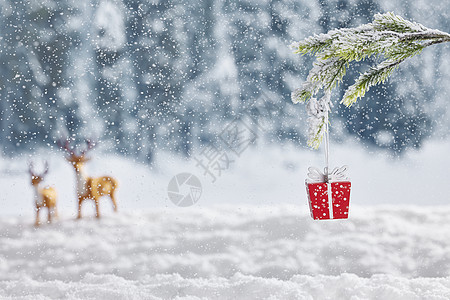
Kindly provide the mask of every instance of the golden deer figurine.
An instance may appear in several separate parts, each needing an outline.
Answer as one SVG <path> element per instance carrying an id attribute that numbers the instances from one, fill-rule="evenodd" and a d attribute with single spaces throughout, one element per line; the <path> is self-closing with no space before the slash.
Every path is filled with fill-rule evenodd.
<path id="1" fill-rule="evenodd" d="M 118 184 L 116 180 L 109 176 L 93 177 L 89 177 L 85 174 L 84 165 L 90 158 L 86 158 L 86 153 L 96 145 L 91 141 L 87 139 L 87 148 L 81 151 L 77 154 L 74 147 L 70 147 L 70 142 L 66 140 L 63 142 L 59 142 L 60 147 L 67 153 L 66 159 L 73 166 L 76 176 L 76 189 L 78 200 L 78 219 L 82 217 L 81 210 L 83 201 L 87 199 L 91 199 L 95 201 L 96 213 L 96 217 L 100 218 L 99 205 L 99 199 L 103 196 L 108 196 L 111 198 L 114 210 L 117 212 L 117 205 L 115 197 L 115 192 L 117 188 Z"/>
<path id="2" fill-rule="evenodd" d="M 52 187 L 48 186 L 42 187 L 40 186 L 48 172 L 48 164 L 45 160 L 45 169 L 43 173 L 38 175 L 34 172 L 33 167 L 33 163 L 29 161 L 29 172 L 31 176 L 31 183 L 34 189 L 36 210 L 36 218 L 35 225 L 38 226 L 40 225 L 40 220 L 39 216 L 41 208 L 46 207 L 48 211 L 48 215 L 47 220 L 50 224 L 52 220 L 52 213 L 57 218 L 57 207 L 56 209 L 57 195 L 56 190 Z"/>

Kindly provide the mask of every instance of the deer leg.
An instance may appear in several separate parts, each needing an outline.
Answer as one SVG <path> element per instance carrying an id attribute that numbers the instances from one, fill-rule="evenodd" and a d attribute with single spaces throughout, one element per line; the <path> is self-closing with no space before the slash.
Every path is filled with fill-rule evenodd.
<path id="1" fill-rule="evenodd" d="M 50 207 L 47 207 L 48 215 L 48 221 L 46 222 L 51 223 L 52 222 L 51 209 Z"/>
<path id="2" fill-rule="evenodd" d="M 58 218 L 59 217 L 57 208 L 55 205 L 53 208 L 53 213 L 55 218 Z"/>
<path id="3" fill-rule="evenodd" d="M 36 207 L 36 215 L 35 226 L 39 226 L 39 219 L 40 207 Z"/>
<path id="4" fill-rule="evenodd" d="M 112 199 L 113 207 L 114 211 L 117 212 L 117 205 L 114 193 L 113 191 L 110 195 L 111 201 Z"/>
<path id="5" fill-rule="evenodd" d="M 100 218 L 99 206 L 99 202 L 98 199 L 95 199 L 96 214 L 96 218 Z"/>
<path id="6" fill-rule="evenodd" d="M 79 199 L 78 208 L 78 212 L 77 219 L 81 219 L 82 215 L 81 216 L 82 201 L 83 200 Z"/>

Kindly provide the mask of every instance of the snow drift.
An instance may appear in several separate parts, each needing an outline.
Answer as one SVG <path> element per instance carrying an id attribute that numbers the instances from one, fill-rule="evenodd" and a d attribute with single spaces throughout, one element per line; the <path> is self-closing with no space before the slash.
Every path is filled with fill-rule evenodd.
<path id="1" fill-rule="evenodd" d="M 99 220 L 87 218 L 78 221 L 64 217 L 55 224 L 47 224 L 37 228 L 32 226 L 33 218 L 9 217 L 0 219 L 0 298 L 37 299 L 58 298 L 81 299 L 91 298 L 148 299 L 150 295 L 157 299 L 234 299 L 238 298 L 255 299 L 267 298 L 282 299 L 355 299 L 379 298 L 388 299 L 447 299 L 450 295 L 450 229 L 447 225 L 450 213 L 450 207 L 419 207 L 411 206 L 357 207 L 351 206 L 350 219 L 343 221 L 313 221 L 308 214 L 297 206 L 282 205 L 274 207 L 263 206 L 228 207 L 156 208 L 147 212 L 110 214 Z"/>

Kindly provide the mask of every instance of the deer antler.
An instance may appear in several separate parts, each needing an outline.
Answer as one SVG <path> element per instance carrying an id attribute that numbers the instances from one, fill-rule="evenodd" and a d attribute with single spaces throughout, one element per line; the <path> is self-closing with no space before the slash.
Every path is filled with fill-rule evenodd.
<path id="1" fill-rule="evenodd" d="M 85 156 L 87 152 L 94 148 L 96 144 L 92 139 L 87 139 L 85 140 L 86 144 L 85 148 L 81 150 L 76 148 L 73 144 L 71 147 L 71 143 L 68 138 L 64 139 L 62 138 L 57 141 L 58 146 L 64 150 L 69 156 L 65 158 L 72 162 L 78 161 L 78 162 L 82 161 L 86 161 L 89 159 L 85 157 Z"/>
<path id="2" fill-rule="evenodd" d="M 73 150 L 72 150 L 70 146 L 70 142 L 68 138 L 60 138 L 62 139 L 57 140 L 57 144 L 61 149 L 65 150 L 65 152 L 71 156 L 73 156 L 75 154 Z"/>
<path id="3" fill-rule="evenodd" d="M 33 170 L 33 163 L 32 161 L 28 161 L 28 173 L 29 171 L 30 175 L 35 176 L 34 174 L 35 174 Z"/>
<path id="4" fill-rule="evenodd" d="M 44 171 L 41 175 L 40 177 L 43 177 L 48 173 L 49 169 L 49 165 L 47 160 L 45 160 L 44 163 Z"/>
<path id="5" fill-rule="evenodd" d="M 89 151 L 93 149 L 96 145 L 96 143 L 91 139 L 86 139 L 87 148 L 81 151 L 81 156 L 83 156 Z"/>

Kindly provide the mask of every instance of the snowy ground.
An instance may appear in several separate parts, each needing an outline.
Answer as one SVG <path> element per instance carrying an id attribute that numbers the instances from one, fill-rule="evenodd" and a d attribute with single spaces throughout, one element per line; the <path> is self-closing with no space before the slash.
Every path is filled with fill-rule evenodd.
<path id="1" fill-rule="evenodd" d="M 259 207 L 255 206 L 176 209 L 168 208 L 156 208 L 148 212 L 111 214 L 100 220 L 88 218 L 82 220 L 64 219 L 55 224 L 34 228 L 29 220 L 18 217 L 3 218 L 0 222 L 0 299 L 149 299 L 150 294 L 155 299 L 417 299 L 448 299 L 450 295 L 450 206 L 444 207 L 353 207 L 348 221 L 314 221 L 296 206 L 280 205 L 275 207 Z"/>
<path id="2" fill-rule="evenodd" d="M 192 160 L 188 161 L 172 155 L 160 154 L 157 158 L 159 163 L 151 168 L 147 166 L 135 163 L 128 159 L 99 155 L 94 151 L 92 159 L 87 165 L 87 173 L 92 176 L 111 174 L 119 180 L 118 198 L 120 207 L 128 211 L 146 209 L 154 207 L 174 207 L 167 194 L 168 182 L 178 173 L 188 172 L 197 176 L 201 181 L 203 188 L 202 195 L 197 205 L 204 206 L 229 204 L 238 206 L 244 204 L 267 205 L 277 205 L 281 203 L 301 205 L 303 210 L 307 209 L 304 183 L 309 165 L 324 168 L 323 152 L 289 147 L 282 148 L 253 148 L 246 150 L 239 158 L 227 153 L 233 160 L 229 169 L 223 170 L 215 182 Z M 349 169 L 348 174 L 352 181 L 352 204 L 364 205 L 394 204 L 441 205 L 449 204 L 449 197 L 445 188 L 448 184 L 450 142 L 433 141 L 426 144 L 418 151 L 410 151 L 400 159 L 389 157 L 386 153 L 369 151 L 358 144 L 332 145 L 330 167 L 348 165 Z M 28 156 L 8 161 L 0 157 L 0 208 L 0 215 L 27 215 L 32 213 L 33 194 L 29 177 L 26 172 Z M 61 153 L 43 153 L 33 157 L 37 169 L 42 166 L 42 159 L 50 160 L 50 171 L 45 183 L 55 186 L 58 190 L 60 210 L 67 214 L 75 215 L 75 175 L 73 170 L 63 158 Z M 111 210 L 109 203 L 104 205 L 103 210 Z"/>
<path id="3" fill-rule="evenodd" d="M 341 221 L 314 221 L 309 217 L 304 181 L 308 165 L 323 166 L 322 153 L 291 148 L 277 149 L 249 149 L 213 183 L 193 162 L 162 154 L 159 158 L 160 163 L 152 168 L 114 157 L 94 156 L 87 166 L 90 175 L 113 174 L 120 182 L 118 193 L 120 213 L 113 214 L 109 200 L 101 201 L 102 220 L 92 219 L 93 205 L 86 205 L 83 210 L 87 218 L 75 222 L 74 173 L 60 154 L 40 155 L 50 160 L 50 172 L 46 183 L 55 185 L 59 194 L 60 220 L 54 224 L 33 228 L 32 189 L 25 171 L 27 158 L 12 160 L 0 159 L 0 299 L 153 299 L 241 299 L 450 299 L 450 208 L 447 194 L 450 142 L 431 142 L 419 151 L 412 151 L 400 160 L 350 144 L 332 147 L 332 166 L 348 164 L 352 185 L 350 219 Z M 178 208 L 167 197 L 167 186 L 172 176 L 183 171 L 198 175 L 203 187 L 202 197 L 194 207 Z M 38 158 L 35 165 L 42 164 Z"/>

